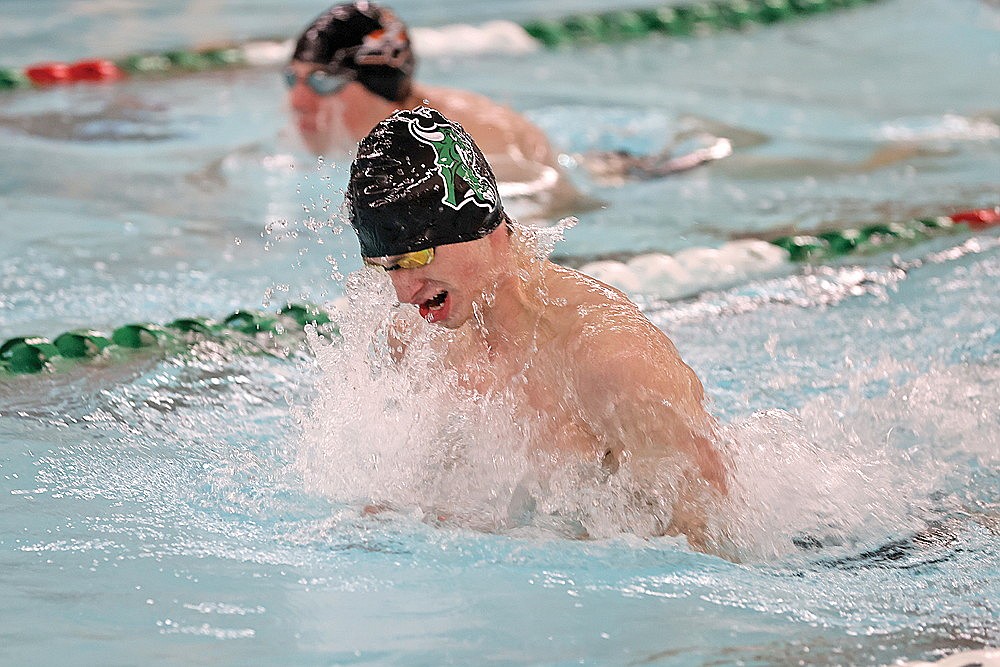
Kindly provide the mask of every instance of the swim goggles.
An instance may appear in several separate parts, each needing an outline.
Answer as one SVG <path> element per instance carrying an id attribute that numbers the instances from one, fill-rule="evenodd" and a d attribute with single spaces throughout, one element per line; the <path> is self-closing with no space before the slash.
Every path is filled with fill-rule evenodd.
<path id="1" fill-rule="evenodd" d="M 413 269 L 422 267 L 431 263 L 434 258 L 434 247 L 411 252 L 396 256 L 371 258 L 365 257 L 363 260 L 366 266 L 383 269 L 386 271 L 392 271 L 400 269 Z"/>
<path id="2" fill-rule="evenodd" d="M 314 92 L 321 96 L 329 96 L 337 93 L 355 78 L 345 73 L 333 73 L 322 69 L 314 70 L 304 77 L 299 76 L 292 67 L 286 67 L 283 72 L 286 84 L 289 89 L 294 87 L 300 78 L 304 79 L 305 84 Z"/>

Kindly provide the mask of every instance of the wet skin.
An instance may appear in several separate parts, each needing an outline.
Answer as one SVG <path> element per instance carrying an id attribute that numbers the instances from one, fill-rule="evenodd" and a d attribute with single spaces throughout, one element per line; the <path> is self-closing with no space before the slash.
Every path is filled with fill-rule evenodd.
<path id="1" fill-rule="evenodd" d="M 482 302 L 482 294 L 497 290 L 501 275 L 494 263 L 498 260 L 498 256 L 489 242 L 484 239 L 472 242 L 437 246 L 434 259 L 429 265 L 412 269 L 399 269 L 388 272 L 398 299 L 400 303 L 416 305 L 422 317 L 429 322 L 453 329 L 459 328 L 473 317 L 473 305 Z"/>
<path id="2" fill-rule="evenodd" d="M 676 499 L 670 533 L 684 532 L 695 545 L 704 546 L 705 499 L 725 496 L 728 490 L 725 462 L 713 444 L 714 422 L 704 409 L 702 385 L 664 333 L 649 322 L 624 295 L 598 281 L 545 260 L 533 259 L 503 225 L 487 237 L 473 242 L 437 246 L 434 261 L 423 267 L 388 272 L 400 303 L 416 306 L 426 321 L 452 330 L 441 353 L 446 364 L 457 372 L 463 387 L 482 395 L 520 392 L 518 420 L 531 425 L 532 446 L 543 452 L 581 456 L 612 470 L 625 463 L 637 476 L 668 488 L 666 494 Z M 402 330 L 394 344 L 405 355 L 406 332 Z"/>

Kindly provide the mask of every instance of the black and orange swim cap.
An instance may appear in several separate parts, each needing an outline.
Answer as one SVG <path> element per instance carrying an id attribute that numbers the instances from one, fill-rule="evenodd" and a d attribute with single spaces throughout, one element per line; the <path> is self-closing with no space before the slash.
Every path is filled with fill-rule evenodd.
<path id="1" fill-rule="evenodd" d="M 372 92 L 390 101 L 401 102 L 408 96 L 415 67 L 415 61 L 406 27 L 391 10 L 379 7 L 373 3 L 361 1 L 334 6 L 315 19 L 301 34 L 296 44 L 291 60 L 320 64 L 335 73 L 347 73 Z"/>
<path id="2" fill-rule="evenodd" d="M 379 123 L 360 143 L 352 166 L 347 196 L 352 224 L 357 232 L 363 257 L 393 256 L 437 246 L 475 240 L 484 237 L 498 227 L 505 217 L 494 174 L 481 151 L 461 126 L 430 107 L 419 107 L 412 110 L 401 110 Z"/>

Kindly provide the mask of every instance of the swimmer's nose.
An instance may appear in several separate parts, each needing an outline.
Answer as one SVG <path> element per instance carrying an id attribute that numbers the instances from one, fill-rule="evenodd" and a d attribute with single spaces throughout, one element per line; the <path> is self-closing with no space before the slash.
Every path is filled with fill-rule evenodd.
<path id="1" fill-rule="evenodd" d="M 424 281 L 418 277 L 414 275 L 414 270 L 410 269 L 402 269 L 388 272 L 398 299 L 402 303 L 414 303 L 417 295 L 424 286 Z"/>
<path id="2" fill-rule="evenodd" d="M 304 79 L 299 78 L 290 90 L 288 94 L 291 107 L 297 111 L 305 111 L 312 107 L 317 95 L 305 84 Z"/>

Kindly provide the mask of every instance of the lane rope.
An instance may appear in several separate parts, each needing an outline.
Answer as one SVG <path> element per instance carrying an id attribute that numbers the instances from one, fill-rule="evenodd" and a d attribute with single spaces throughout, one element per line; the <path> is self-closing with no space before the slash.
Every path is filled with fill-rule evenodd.
<path id="1" fill-rule="evenodd" d="M 957 226 L 964 225 L 971 229 L 978 230 L 997 223 L 1000 216 L 998 209 L 977 209 L 939 217 L 913 219 L 909 221 L 885 224 L 879 223 L 859 227 L 828 231 L 814 234 L 783 236 L 769 240 L 770 243 L 786 250 L 789 254 L 789 259 L 794 262 L 811 262 L 828 260 L 852 254 L 871 254 L 902 245 L 908 245 L 952 231 Z"/>
<path id="2" fill-rule="evenodd" d="M 813 263 L 854 254 L 864 255 L 881 252 L 964 229 L 981 230 L 1000 225 L 999 207 L 964 210 L 948 216 L 916 219 L 901 223 L 876 224 L 809 235 L 783 236 L 766 241 L 753 239 L 733 242 L 718 248 L 691 248 L 672 256 L 652 253 L 635 256 L 626 262 L 603 260 L 586 263 L 580 267 L 583 272 L 630 292 L 641 291 L 645 283 L 658 281 L 662 287 L 680 294 L 692 285 L 684 283 L 694 274 L 701 276 L 697 284 L 705 288 L 707 279 L 728 280 L 769 270 L 788 262 Z M 166 324 L 134 323 L 121 326 L 109 334 L 96 329 L 83 328 L 70 330 L 50 339 L 38 335 L 13 337 L 0 344 L 0 376 L 32 374 L 55 370 L 70 364 L 112 358 L 119 353 L 144 349 L 177 349 L 207 339 L 253 344 L 255 350 L 266 353 L 269 349 L 301 338 L 305 325 L 315 325 L 319 333 L 333 338 L 339 335 L 336 325 L 322 309 L 312 304 L 289 304 L 275 314 L 254 310 L 237 310 L 220 321 L 202 317 L 178 318 Z"/>
<path id="3" fill-rule="evenodd" d="M 748 239 L 729 242 L 719 247 L 695 247 L 682 250 L 672 255 L 652 252 L 624 256 L 618 255 L 583 258 L 562 258 L 563 262 L 577 268 L 584 273 L 633 295 L 640 294 L 673 299 L 751 279 L 780 269 L 791 264 L 815 264 L 835 261 L 842 257 L 874 255 L 898 249 L 962 230 L 982 230 L 1000 223 L 1000 207 L 962 211 L 948 216 L 921 218 L 904 222 L 880 223 L 809 234 L 787 235 L 766 240 Z"/>
<path id="4" fill-rule="evenodd" d="M 647 9 L 619 10 L 590 14 L 580 14 L 561 19 L 532 21 L 522 26 L 530 35 L 549 48 L 576 43 L 614 42 L 645 37 L 654 34 L 683 37 L 727 30 L 740 30 L 755 24 L 772 24 L 795 18 L 872 3 L 878 0 L 708 0 L 699 2 L 666 5 Z"/>
<path id="5" fill-rule="evenodd" d="M 742 30 L 755 25 L 765 25 L 873 3 L 879 0 L 699 0 L 691 3 L 671 4 L 649 8 L 576 14 L 560 18 L 541 18 L 520 24 L 508 21 L 494 21 L 478 26 L 459 24 L 434 28 L 414 28 L 410 30 L 416 52 L 426 56 L 477 53 L 515 53 L 529 51 L 534 47 L 557 48 L 581 44 L 613 43 L 652 36 L 687 37 L 729 30 Z M 270 66 L 285 63 L 292 53 L 293 40 L 273 39 L 255 39 L 243 43 L 197 49 L 180 49 L 159 53 L 141 53 L 114 59 L 93 58 L 72 62 L 45 62 L 32 64 L 22 68 L 0 67 L 0 91 L 84 83 L 109 83 L 133 77 L 166 76 L 238 67 Z"/>
<path id="6" fill-rule="evenodd" d="M 152 323 L 132 323 L 123 325 L 108 333 L 97 329 L 81 328 L 65 332 L 52 339 L 36 335 L 14 337 L 0 344 L 0 376 L 38 373 L 64 367 L 71 364 L 111 358 L 121 353 L 145 349 L 174 349 L 186 347 L 205 339 L 253 344 L 254 349 L 264 353 L 278 345 L 300 339 L 306 325 L 314 325 L 323 336 L 338 336 L 338 331 L 325 311 L 312 304 L 289 304 L 276 314 L 255 310 L 237 310 L 219 321 L 203 317 L 178 318 L 164 325 Z"/>

